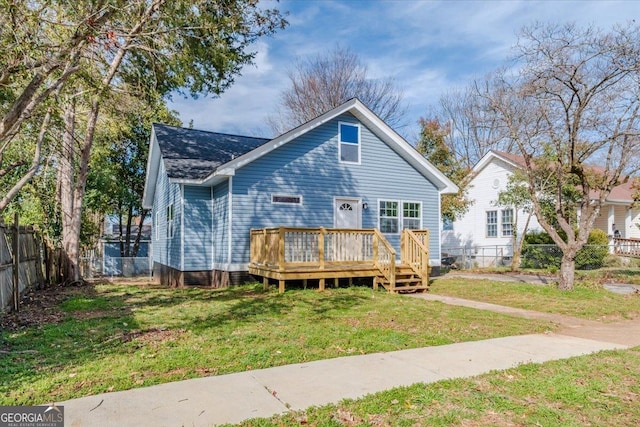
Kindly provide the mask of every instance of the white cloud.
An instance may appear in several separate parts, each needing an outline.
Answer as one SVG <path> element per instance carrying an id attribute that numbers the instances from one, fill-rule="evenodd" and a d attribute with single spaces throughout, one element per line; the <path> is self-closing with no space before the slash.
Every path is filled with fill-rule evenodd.
<path id="1" fill-rule="evenodd" d="M 621 24 L 638 13 L 637 3 L 633 1 L 381 1 L 326 0 L 308 1 L 283 0 L 267 6 L 292 11 L 288 17 L 289 27 L 256 43 L 256 65 L 247 67 L 229 90 L 218 99 L 178 100 L 171 105 L 180 111 L 185 124 L 193 118 L 195 127 L 210 130 L 261 136 L 270 135 L 264 120 L 277 104 L 281 91 L 288 85 L 287 70 L 296 58 L 326 52 L 338 44 L 352 48 L 368 66 L 371 76 L 378 78 L 394 77 L 405 93 L 409 106 L 406 123 L 415 123 L 429 105 L 436 103 L 441 94 L 466 85 L 504 63 L 516 41 L 516 33 L 522 26 L 536 22 L 557 22 L 574 21 L 581 25 L 596 24 L 607 29 L 617 22 Z"/>

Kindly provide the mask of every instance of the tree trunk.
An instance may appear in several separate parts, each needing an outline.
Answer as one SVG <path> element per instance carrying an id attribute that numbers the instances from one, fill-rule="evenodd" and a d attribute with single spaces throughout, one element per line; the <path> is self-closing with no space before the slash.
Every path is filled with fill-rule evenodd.
<path id="1" fill-rule="evenodd" d="M 518 237 L 517 232 L 517 219 L 516 222 L 516 230 L 514 230 L 514 234 L 513 251 L 511 269 L 513 271 L 519 271 L 520 267 L 520 263 L 521 255 L 525 238 L 528 228 L 532 214 L 529 213 L 522 232 Z"/>
<path id="2" fill-rule="evenodd" d="M 139 250 L 141 238 L 142 237 L 143 227 L 144 222 L 148 213 L 148 211 L 146 210 L 142 210 L 140 214 L 140 226 L 138 227 L 138 231 L 134 241 L 131 256 L 135 258 L 137 255 Z"/>
<path id="3" fill-rule="evenodd" d="M 568 291 L 573 290 L 575 273 L 575 258 L 577 251 L 572 250 L 564 252 L 561 262 L 561 266 L 559 275 L 558 280 L 558 289 Z"/>
<path id="4" fill-rule="evenodd" d="M 63 137 L 63 145 L 60 155 L 60 163 L 58 171 L 58 178 L 60 185 L 60 198 L 62 218 L 62 245 L 65 263 L 65 280 L 75 282 L 80 280 L 80 234 L 82 222 L 82 213 L 91 149 L 99 110 L 97 99 L 93 99 L 91 105 L 84 138 L 82 139 L 78 154 L 76 150 L 75 137 L 75 124 L 77 119 L 74 101 L 70 101 L 64 112 L 65 129 Z"/>
<path id="5" fill-rule="evenodd" d="M 74 239 L 75 233 L 72 231 L 74 222 L 75 202 L 73 187 L 74 187 L 74 180 L 75 124 L 76 115 L 74 101 L 70 100 L 68 104 L 64 106 L 64 129 L 62 141 L 62 146 L 58 155 L 58 180 L 59 192 L 58 196 L 60 205 L 62 228 L 62 263 L 63 279 L 73 281 L 79 280 L 80 274 L 77 261 L 78 257 L 79 245 L 75 244 Z"/>

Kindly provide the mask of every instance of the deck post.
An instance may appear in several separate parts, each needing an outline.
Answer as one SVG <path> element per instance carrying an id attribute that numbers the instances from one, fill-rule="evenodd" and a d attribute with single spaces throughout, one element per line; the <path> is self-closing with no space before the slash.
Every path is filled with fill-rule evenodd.
<path id="1" fill-rule="evenodd" d="M 373 290 L 378 290 L 378 282 L 377 277 L 374 276 L 373 279 Z"/>
<path id="2" fill-rule="evenodd" d="M 283 271 L 285 266 L 285 231 L 284 227 L 280 227 L 279 230 L 279 239 L 278 245 L 279 243 L 278 254 L 278 266 L 280 271 Z"/>
<path id="3" fill-rule="evenodd" d="M 320 278 L 319 281 L 319 289 L 320 291 L 324 291 L 325 289 L 325 278 Z"/>
<path id="4" fill-rule="evenodd" d="M 303 289 L 307 289 L 308 279 L 303 279 Z"/>
<path id="5" fill-rule="evenodd" d="M 395 257 L 393 254 L 390 258 L 390 292 L 395 292 L 396 280 L 396 268 Z"/>
<path id="6" fill-rule="evenodd" d="M 334 280 L 334 287 L 337 288 L 339 287 L 339 278 L 335 277 Z"/>
<path id="7" fill-rule="evenodd" d="M 279 282 L 279 293 L 284 293 L 285 291 L 285 280 L 280 279 Z"/>
<path id="8" fill-rule="evenodd" d="M 373 259 L 374 265 L 377 265 L 378 261 L 378 246 L 379 242 L 378 235 L 375 233 L 374 232 L 373 239 Z"/>
<path id="9" fill-rule="evenodd" d="M 266 264 L 268 251 L 267 228 L 263 228 L 265 229 L 262 229 L 263 237 L 263 245 L 261 257 L 259 264 L 263 264 L 262 265 Z"/>
<path id="10" fill-rule="evenodd" d="M 325 268 L 325 255 L 324 251 L 325 243 L 325 239 L 326 229 L 323 227 L 321 227 L 320 230 L 318 237 L 318 253 L 319 269 L 322 270 Z M 322 289 L 324 289 L 324 283 L 321 285 L 323 285 Z"/>
<path id="11" fill-rule="evenodd" d="M 264 290 L 268 290 L 269 286 L 269 278 L 265 276 L 263 276 L 263 288 Z"/>

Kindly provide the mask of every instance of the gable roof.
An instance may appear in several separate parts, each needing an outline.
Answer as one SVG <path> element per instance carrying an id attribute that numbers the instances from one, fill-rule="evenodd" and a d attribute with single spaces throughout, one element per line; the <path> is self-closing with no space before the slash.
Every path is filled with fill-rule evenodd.
<path id="1" fill-rule="evenodd" d="M 495 150 L 491 150 L 480 159 L 473 168 L 474 173 L 478 172 L 495 159 L 499 159 L 517 168 L 525 168 L 524 156 Z M 611 203 L 630 204 L 634 203 L 634 195 L 637 191 L 633 188 L 635 183 L 640 183 L 637 178 L 631 178 L 613 188 L 605 201 Z M 595 170 L 605 170 L 597 166 L 588 166 Z M 595 191 L 592 191 L 592 197 L 597 197 Z"/>
<path id="2" fill-rule="evenodd" d="M 458 187 L 426 159 L 410 144 L 374 113 L 357 99 L 353 98 L 328 112 L 271 140 L 220 134 L 161 125 L 153 125 L 143 201 L 144 208 L 152 208 L 156 180 L 163 158 L 165 166 L 171 182 L 195 185 L 211 186 L 235 174 L 236 170 L 253 161 L 258 159 L 280 147 L 293 141 L 300 136 L 326 123 L 344 113 L 350 113 L 420 173 L 435 185 L 442 194 L 457 193 Z M 200 147 L 210 143 L 204 141 L 211 141 L 208 149 Z M 165 152 L 175 157 L 169 158 L 165 157 Z M 240 149 L 235 148 L 235 143 L 239 143 Z M 193 172 L 186 173 L 187 168 Z M 178 140 L 169 141 L 172 137 Z M 196 156 L 203 153 L 202 158 Z"/>
<path id="3" fill-rule="evenodd" d="M 480 171 L 495 159 L 501 160 L 512 166 L 517 168 L 521 168 L 525 166 L 524 157 L 516 154 L 504 152 L 496 150 L 490 150 L 473 166 L 472 170 L 474 174 L 478 173 Z"/>

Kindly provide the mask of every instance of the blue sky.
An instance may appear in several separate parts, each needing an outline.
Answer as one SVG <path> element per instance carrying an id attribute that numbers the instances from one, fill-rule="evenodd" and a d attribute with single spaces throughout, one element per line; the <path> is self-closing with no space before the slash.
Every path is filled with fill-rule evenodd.
<path id="1" fill-rule="evenodd" d="M 265 119 L 278 103 L 279 95 L 288 85 L 287 71 L 297 58 L 326 52 L 338 45 L 352 49 L 367 67 L 371 77 L 378 78 L 392 77 L 403 92 L 407 107 L 405 128 L 397 129 L 412 144 L 418 132 L 417 122 L 439 98 L 443 93 L 460 88 L 504 64 L 511 53 L 519 29 L 535 22 L 575 22 L 581 25 L 593 24 L 607 29 L 617 23 L 623 24 L 640 16 L 640 0 L 613 1 L 523 1 L 471 1 L 453 0 L 443 1 L 385 0 L 262 0 L 264 7 L 275 7 L 288 12 L 289 26 L 270 37 L 261 39 L 253 47 L 256 52 L 255 65 L 245 67 L 233 86 L 218 98 L 202 97 L 196 100 L 175 97 L 169 106 L 178 111 L 185 126 L 192 120 L 194 128 L 219 132 L 266 137 L 272 136 Z"/>

